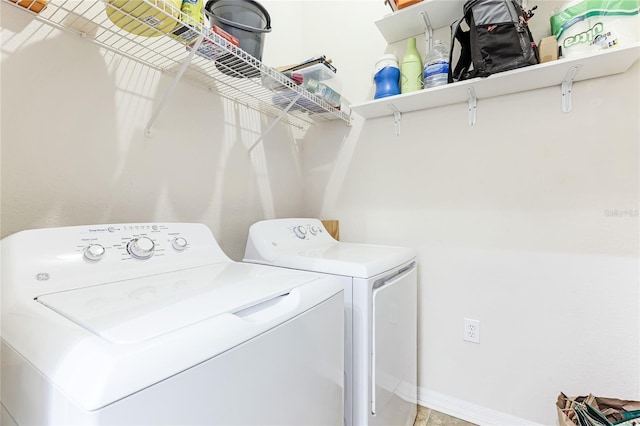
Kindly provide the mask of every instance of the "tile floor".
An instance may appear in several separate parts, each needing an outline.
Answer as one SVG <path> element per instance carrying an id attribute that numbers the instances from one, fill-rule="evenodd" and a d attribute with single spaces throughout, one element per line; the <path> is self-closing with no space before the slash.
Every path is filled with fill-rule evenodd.
<path id="1" fill-rule="evenodd" d="M 421 406 L 418 406 L 418 412 L 413 426 L 476 426 L 473 424 L 468 422 Z"/>

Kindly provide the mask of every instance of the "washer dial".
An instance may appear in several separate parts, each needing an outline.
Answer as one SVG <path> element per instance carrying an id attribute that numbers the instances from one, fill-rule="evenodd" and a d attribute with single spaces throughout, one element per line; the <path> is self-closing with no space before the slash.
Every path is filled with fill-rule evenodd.
<path id="1" fill-rule="evenodd" d="M 89 260 L 93 261 L 97 261 L 101 259 L 105 253 L 105 249 L 102 245 L 98 244 L 91 244 L 85 248 L 84 253 L 84 257 Z"/>
<path id="2" fill-rule="evenodd" d="M 139 259 L 148 259 L 154 255 L 155 249 L 155 244 L 150 238 L 146 237 L 139 237 L 131 240 L 127 245 L 127 250 L 132 257 Z"/>
<path id="3" fill-rule="evenodd" d="M 175 237 L 172 242 L 172 246 L 175 250 L 179 251 L 183 251 L 186 249 L 187 245 L 188 244 L 186 239 L 182 237 Z"/>

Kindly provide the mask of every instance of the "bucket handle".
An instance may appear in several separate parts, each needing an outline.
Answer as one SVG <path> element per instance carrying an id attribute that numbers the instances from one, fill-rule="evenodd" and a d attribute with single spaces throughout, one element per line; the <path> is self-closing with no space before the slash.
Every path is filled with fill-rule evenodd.
<path id="1" fill-rule="evenodd" d="M 266 16 L 267 21 L 266 28 L 262 29 L 249 26 L 232 21 L 226 19 L 216 15 L 213 13 L 205 9 L 204 11 L 206 15 L 212 17 L 216 19 L 224 24 L 243 30 L 256 33 L 266 33 L 271 32 L 270 21 L 270 17 Z"/>

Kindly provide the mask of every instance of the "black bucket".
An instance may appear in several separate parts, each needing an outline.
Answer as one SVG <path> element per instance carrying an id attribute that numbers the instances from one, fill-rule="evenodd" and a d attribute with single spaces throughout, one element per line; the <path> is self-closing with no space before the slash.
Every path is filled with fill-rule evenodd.
<path id="1" fill-rule="evenodd" d="M 262 58 L 264 34 L 271 31 L 271 23 L 270 16 L 266 9 L 255 0 L 210 0 L 206 3 L 205 12 L 211 25 L 215 25 L 239 39 L 239 48 L 260 61 Z M 229 54 L 216 59 L 216 67 L 225 74 L 240 78 L 260 76 L 260 71 Z"/>

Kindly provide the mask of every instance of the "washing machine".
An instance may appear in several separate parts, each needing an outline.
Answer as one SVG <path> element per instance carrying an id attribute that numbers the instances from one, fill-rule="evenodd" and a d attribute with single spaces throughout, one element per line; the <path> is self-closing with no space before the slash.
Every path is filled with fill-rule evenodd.
<path id="1" fill-rule="evenodd" d="M 148 223 L 81 226 L 23 231 L 2 240 L 2 269 L 1 396 L 3 424 L 34 425 L 303 425 L 341 425 L 343 421 L 343 289 L 338 280 L 327 276 L 231 261 L 223 252 L 207 227 L 200 224 L 172 223 Z"/>
<path id="2" fill-rule="evenodd" d="M 294 270 L 313 271 L 338 278 L 344 287 L 345 317 L 345 425 L 352 426 L 413 425 L 417 409 L 417 275 L 414 249 L 340 242 L 332 238 L 318 219 L 293 218 L 261 221 L 250 226 L 244 261 Z"/>

